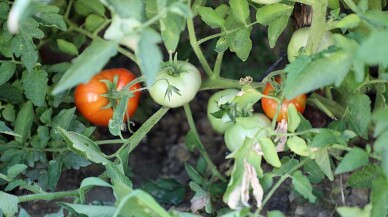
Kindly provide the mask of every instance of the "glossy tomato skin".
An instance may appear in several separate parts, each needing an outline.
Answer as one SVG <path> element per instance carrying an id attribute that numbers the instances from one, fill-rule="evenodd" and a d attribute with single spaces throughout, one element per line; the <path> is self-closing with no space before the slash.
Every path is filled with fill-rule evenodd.
<path id="1" fill-rule="evenodd" d="M 174 66 L 180 72 L 176 74 L 171 74 L 166 70 L 162 70 L 157 74 L 155 83 L 149 88 L 149 92 L 153 100 L 160 105 L 171 108 L 179 107 L 191 101 L 195 96 L 199 89 L 201 85 L 201 77 L 200 73 L 197 68 L 193 65 L 185 61 L 177 61 Z M 166 96 L 166 92 L 169 86 L 170 85 L 175 86 L 179 90 L 179 94 L 172 92 L 171 97 Z"/>
<path id="2" fill-rule="evenodd" d="M 310 27 L 306 27 L 298 29 L 294 32 L 292 36 L 288 45 L 287 52 L 287 54 L 289 62 L 293 62 L 299 54 L 298 53 L 301 48 L 306 46 L 307 44 L 308 37 L 310 32 Z M 320 43 L 319 44 L 317 50 L 317 52 L 324 50 L 335 43 L 334 38 L 331 32 L 330 31 L 326 31 L 323 36 Z"/>
<path id="3" fill-rule="evenodd" d="M 236 118 L 236 122 L 226 130 L 224 137 L 225 143 L 228 149 L 232 152 L 236 151 L 243 145 L 246 138 L 252 138 L 256 135 L 256 138 L 267 136 L 267 131 L 263 129 L 271 125 L 270 121 L 264 114 L 256 113 L 249 117 L 240 117 Z"/>
<path id="4" fill-rule="evenodd" d="M 287 119 L 287 113 L 288 105 L 290 104 L 294 104 L 298 112 L 303 113 L 305 109 L 306 103 L 306 94 L 302 94 L 290 100 L 288 100 L 284 99 L 281 106 L 278 117 L 277 118 L 277 122 L 279 122 L 283 119 Z M 273 119 L 275 115 L 278 104 L 274 99 L 263 97 L 261 100 L 262 107 L 265 114 L 271 119 Z M 267 83 L 263 92 L 264 95 L 274 96 L 274 89 L 271 83 Z M 276 79 L 276 82 L 280 82 L 280 79 Z"/>
<path id="5" fill-rule="evenodd" d="M 233 123 L 228 114 L 224 113 L 221 118 L 217 118 L 212 114 L 217 112 L 221 111 L 220 110 L 219 106 L 221 98 L 223 103 L 230 103 L 239 92 L 239 90 L 235 89 L 224 89 L 226 90 L 222 90 L 215 93 L 210 97 L 208 101 L 207 112 L 207 116 L 210 123 L 213 129 L 217 132 L 222 134 L 225 133 L 226 129 L 233 124 Z"/>
<path id="6" fill-rule="evenodd" d="M 104 70 L 96 75 L 87 83 L 81 84 L 76 87 L 75 92 L 75 103 L 77 108 L 82 115 L 89 121 L 99 126 L 108 126 L 109 121 L 113 115 L 113 110 L 111 107 L 106 109 L 101 109 L 109 104 L 109 100 L 100 94 L 105 94 L 109 91 L 105 83 L 101 82 L 101 80 L 108 80 L 113 82 L 114 76 L 118 75 L 117 90 L 121 90 L 123 87 L 136 78 L 134 74 L 126 69 L 122 68 L 116 68 L 114 69 L 110 69 Z M 129 116 L 133 116 L 137 108 L 139 102 L 140 96 L 140 91 L 134 93 L 134 96 L 128 100 L 127 113 L 128 111 Z M 141 85 L 138 83 L 130 87 L 130 90 L 133 90 L 141 88 Z M 126 121 L 126 115 L 125 118 Z"/>

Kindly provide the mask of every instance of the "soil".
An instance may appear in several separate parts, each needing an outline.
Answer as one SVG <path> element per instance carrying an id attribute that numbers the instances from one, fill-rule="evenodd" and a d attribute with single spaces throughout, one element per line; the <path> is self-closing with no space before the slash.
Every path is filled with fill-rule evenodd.
<path id="1" fill-rule="evenodd" d="M 169 109 L 169 111 L 134 151 L 129 158 L 129 164 L 134 174 L 131 178 L 136 188 L 147 180 L 156 180 L 162 178 L 172 178 L 187 186 L 187 202 L 193 196 L 188 186 L 189 179 L 184 168 L 184 163 L 188 162 L 194 165 L 199 153 L 190 153 L 185 146 L 185 135 L 189 129 L 183 108 Z M 270 210 L 280 210 L 288 216 L 299 217 L 319 217 L 338 216 L 334 209 L 338 206 L 344 205 L 353 206 L 363 206 L 368 203 L 369 191 L 362 189 L 352 189 L 346 186 L 347 175 L 336 177 L 334 182 L 327 181 L 314 185 L 314 191 L 319 193 L 319 201 L 312 205 L 291 189 L 291 184 L 289 180 L 283 183 L 270 200 L 262 213 L 264 214 Z M 223 137 L 212 130 L 206 116 L 206 108 L 207 100 L 212 92 L 201 92 L 191 104 L 195 120 L 201 139 L 213 162 L 220 167 L 226 167 L 225 158 L 227 150 L 224 144 Z M 68 170 L 63 172 L 56 190 L 61 191 L 77 189 L 82 179 L 92 176 L 98 176 L 104 171 L 98 164 L 77 170 Z M 32 216 L 42 216 L 47 213 L 56 212 L 60 207 L 54 202 L 37 201 L 25 203 L 21 205 Z M 95 188 L 87 194 L 87 202 L 92 203 L 97 201 L 114 202 L 114 196 L 109 188 Z M 314 127 L 321 127 L 327 125 L 328 119 L 316 109 L 308 107 L 304 116 L 311 121 Z M 190 211 L 190 203 L 185 203 L 174 207 L 182 211 Z M 101 146 L 105 152 L 109 153 L 118 148 L 117 146 Z M 99 128 L 96 135 L 109 137 L 106 129 Z"/>

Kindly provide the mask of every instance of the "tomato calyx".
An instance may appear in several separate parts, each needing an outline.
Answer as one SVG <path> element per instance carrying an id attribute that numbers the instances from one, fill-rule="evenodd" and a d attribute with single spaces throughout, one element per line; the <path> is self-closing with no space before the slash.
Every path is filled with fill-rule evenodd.
<path id="1" fill-rule="evenodd" d="M 113 81 L 103 79 L 99 81 L 102 82 L 106 85 L 107 89 L 107 92 L 103 94 L 99 94 L 102 96 L 108 99 L 108 104 L 101 108 L 102 109 L 107 109 L 111 108 L 115 109 L 118 104 L 120 99 L 121 99 L 128 94 L 129 98 L 134 97 L 134 93 L 130 91 L 127 87 L 131 86 L 133 83 L 132 81 L 121 90 L 118 90 L 118 83 L 119 77 L 120 76 L 116 75 L 113 77 Z"/>

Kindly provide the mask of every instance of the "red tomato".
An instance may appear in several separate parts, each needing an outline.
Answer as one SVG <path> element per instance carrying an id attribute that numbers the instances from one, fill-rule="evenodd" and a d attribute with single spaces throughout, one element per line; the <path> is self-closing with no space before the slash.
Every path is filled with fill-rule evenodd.
<path id="1" fill-rule="evenodd" d="M 283 119 L 287 119 L 287 113 L 288 105 L 290 104 L 294 104 L 298 112 L 303 113 L 305 109 L 306 103 L 306 94 L 302 94 L 290 100 L 286 100 L 286 99 L 283 100 L 279 114 L 277 118 L 277 122 L 279 122 Z M 264 112 L 269 118 L 273 119 L 275 115 L 278 104 L 278 102 L 273 99 L 272 99 L 264 97 L 261 99 L 262 107 Z M 275 96 L 274 89 L 271 83 L 267 83 L 263 92 L 264 95 Z M 276 78 L 276 82 L 280 84 L 280 78 Z"/>
<path id="2" fill-rule="evenodd" d="M 100 94 L 105 94 L 109 91 L 106 84 L 100 80 L 108 80 L 113 82 L 114 76 L 117 75 L 118 77 L 117 86 L 117 90 L 121 90 L 123 87 L 136 78 L 136 76 L 131 72 L 125 69 L 121 68 L 113 69 L 104 70 L 96 75 L 87 83 L 81 84 L 76 87 L 75 92 L 75 103 L 77 108 L 84 117 L 91 122 L 97 125 L 102 126 L 108 126 L 109 121 L 113 115 L 113 107 L 103 108 L 109 104 L 109 99 Z M 133 116 L 138 106 L 140 96 L 140 92 L 135 92 L 133 97 L 128 100 L 127 113 L 128 111 L 129 116 Z M 138 83 L 130 87 L 130 90 L 133 90 L 141 88 L 141 85 Z M 126 115 L 125 118 L 126 121 Z"/>

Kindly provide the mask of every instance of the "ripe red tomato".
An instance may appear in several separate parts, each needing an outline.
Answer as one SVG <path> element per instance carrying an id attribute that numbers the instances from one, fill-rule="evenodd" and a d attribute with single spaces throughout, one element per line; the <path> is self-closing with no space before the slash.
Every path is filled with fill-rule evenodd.
<path id="1" fill-rule="evenodd" d="M 75 92 L 75 103 L 77 108 L 84 117 L 91 122 L 97 125 L 102 126 L 108 126 L 109 121 L 113 115 L 113 107 L 103 108 L 109 104 L 109 99 L 104 96 L 101 96 L 101 94 L 107 94 L 109 90 L 107 86 L 104 82 L 101 82 L 101 80 L 107 80 L 113 82 L 114 77 L 117 75 L 118 77 L 117 86 L 117 90 L 121 90 L 123 87 L 136 78 L 136 76 L 131 72 L 125 69 L 121 68 L 112 69 L 104 70 L 96 75 L 87 83 L 81 84 L 76 87 Z M 138 106 L 140 95 L 140 91 L 134 93 L 134 96 L 128 100 L 127 113 L 128 111 L 129 116 L 133 116 Z M 133 90 L 141 88 L 141 85 L 138 83 L 130 87 L 130 90 Z M 125 118 L 126 121 L 126 115 Z"/>
<path id="2" fill-rule="evenodd" d="M 279 122 L 283 119 L 287 119 L 287 113 L 288 105 L 290 104 L 294 104 L 298 112 L 303 113 L 305 109 L 306 103 L 306 94 L 302 94 L 290 100 L 286 100 L 286 99 L 283 100 L 279 114 L 277 118 L 277 122 Z M 275 115 L 278 104 L 276 100 L 264 97 L 261 99 L 262 107 L 264 112 L 269 118 L 273 119 Z M 263 92 L 264 95 L 274 96 L 275 95 L 273 85 L 272 87 L 271 83 L 267 83 Z M 276 82 L 280 84 L 280 78 L 276 78 Z"/>

